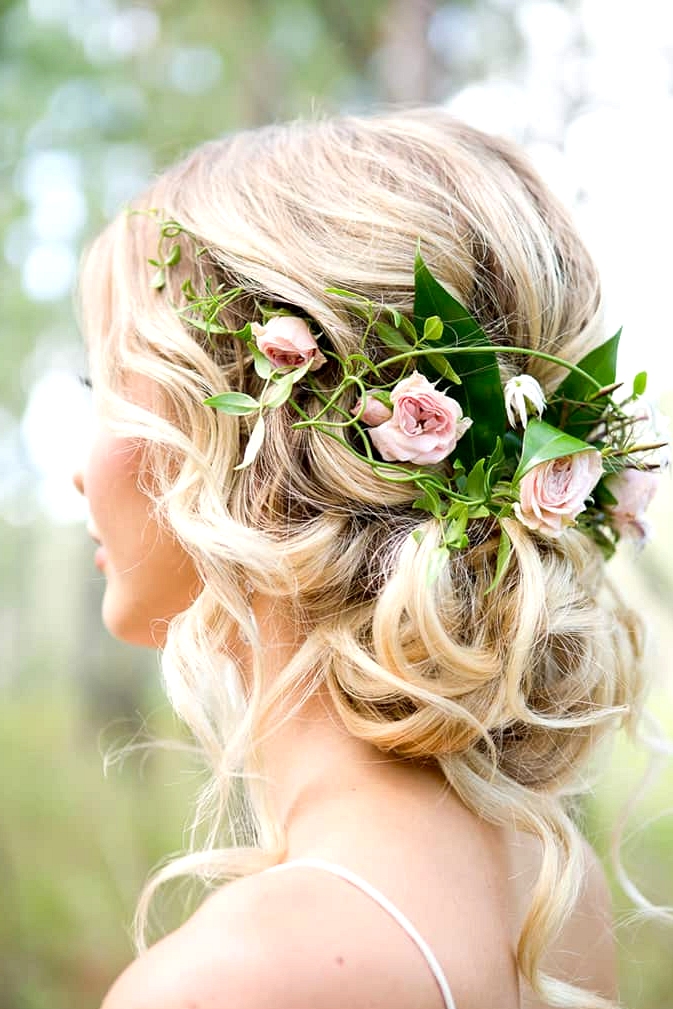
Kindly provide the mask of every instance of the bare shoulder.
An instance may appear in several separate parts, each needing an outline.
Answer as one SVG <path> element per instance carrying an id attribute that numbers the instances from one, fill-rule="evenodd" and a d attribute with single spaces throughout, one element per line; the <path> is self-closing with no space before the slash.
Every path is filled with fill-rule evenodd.
<path id="1" fill-rule="evenodd" d="M 551 975 L 572 982 L 594 993 L 613 999 L 618 997 L 617 971 L 612 916 L 611 896 L 603 867 L 592 847 L 586 840 L 583 844 L 585 866 L 582 887 L 578 901 L 561 934 L 543 960 L 543 969 Z M 538 1004 L 530 991 L 523 1001 L 523 1009 L 537 1009 Z"/>
<path id="2" fill-rule="evenodd" d="M 297 871 L 262 874 L 232 883 L 213 894 L 181 928 L 167 936 L 134 961 L 113 985 L 101 1009 L 334 1009 L 405 1005 L 404 978 L 382 968 L 389 955 L 385 942 L 386 921 L 382 922 L 372 943 L 371 922 L 363 921 L 347 887 L 324 874 Z M 369 930 L 369 942 L 363 942 L 362 929 Z"/>

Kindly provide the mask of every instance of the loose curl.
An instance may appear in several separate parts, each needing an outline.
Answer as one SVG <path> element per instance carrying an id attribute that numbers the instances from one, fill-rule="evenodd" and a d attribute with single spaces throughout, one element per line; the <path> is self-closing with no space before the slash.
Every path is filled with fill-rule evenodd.
<path id="1" fill-rule="evenodd" d="M 211 881 L 252 872 L 283 858 L 284 840 L 265 791 L 257 744 L 284 719 L 314 690 L 325 685 L 348 732 L 394 755 L 436 762 L 467 807 L 493 824 L 511 824 L 540 838 L 543 859 L 517 949 L 520 969 L 536 992 L 554 1006 L 604 1009 L 613 1003 L 542 974 L 539 959 L 573 909 L 582 878 L 582 845 L 565 800 L 579 789 L 587 757 L 607 729 L 636 720 L 642 699 L 640 624 L 610 588 L 597 547 L 578 530 L 546 541 L 513 520 L 505 522 L 515 553 L 498 590 L 486 593 L 495 572 L 498 536 L 490 523 L 472 522 L 470 547 L 454 554 L 431 589 L 425 582 L 426 555 L 439 540 L 435 522 L 411 508 L 415 489 L 380 481 L 344 448 L 317 429 L 295 430 L 289 405 L 270 412 L 264 445 L 253 466 L 236 472 L 249 423 L 202 407 L 204 397 L 229 388 L 257 395 L 260 382 L 236 339 L 209 341 L 175 313 L 181 282 L 189 276 L 202 291 L 206 275 L 245 292 L 225 321 L 233 327 L 254 316 L 255 297 L 312 317 L 338 355 L 356 351 L 362 330 L 346 299 L 325 289 L 359 290 L 410 315 L 413 308 L 413 256 L 417 239 L 433 272 L 469 309 L 496 344 L 536 348 L 575 361 L 604 339 L 597 271 L 563 210 L 515 147 L 460 124 L 438 109 L 275 126 L 206 143 L 159 177 L 132 208 L 177 220 L 207 252 L 201 256 L 182 234 L 182 257 L 161 293 L 151 288 L 148 258 L 155 254 L 159 230 L 153 214 L 119 215 L 87 251 L 79 291 L 98 396 L 118 432 L 142 438 L 146 455 L 145 485 L 158 513 L 193 557 L 205 586 L 196 601 L 169 625 L 162 664 L 169 698 L 199 742 L 213 771 L 196 816 L 212 818 L 206 842 L 159 872 L 141 897 L 137 918 L 140 947 L 150 898 L 160 882 L 187 872 Z M 274 683 L 265 681 L 258 631 L 246 599 L 251 591 L 289 600 L 304 631 L 305 642 Z M 152 413 L 133 403 L 128 379 L 139 375 L 151 379 L 162 405 Z M 245 690 L 228 649 L 237 634 L 251 644 L 252 670 Z M 548 388 L 562 377 L 547 362 L 525 358 L 526 368 Z M 524 359 L 502 354 L 502 380 L 520 370 Z M 317 400 L 304 390 L 303 409 L 318 410 Z M 315 377 L 329 386 L 329 367 Z"/>

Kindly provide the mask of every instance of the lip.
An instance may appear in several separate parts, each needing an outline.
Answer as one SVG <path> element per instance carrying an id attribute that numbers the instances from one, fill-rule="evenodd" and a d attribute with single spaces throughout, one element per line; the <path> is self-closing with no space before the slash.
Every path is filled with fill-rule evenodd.
<path id="1" fill-rule="evenodd" d="M 94 562 L 96 566 L 99 570 L 103 571 L 106 565 L 107 561 L 107 553 L 105 547 L 99 545 L 95 553 L 94 558 Z"/>

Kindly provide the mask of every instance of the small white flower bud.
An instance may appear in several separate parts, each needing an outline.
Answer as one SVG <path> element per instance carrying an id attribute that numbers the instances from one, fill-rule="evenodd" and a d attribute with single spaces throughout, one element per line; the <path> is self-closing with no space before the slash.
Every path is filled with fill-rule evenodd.
<path id="1" fill-rule="evenodd" d="M 528 404 L 535 410 L 540 419 L 546 405 L 546 401 L 542 388 L 535 378 L 526 374 L 522 374 L 509 379 L 504 388 L 505 404 L 509 423 L 514 429 L 519 421 L 525 430 L 528 418 Z"/>

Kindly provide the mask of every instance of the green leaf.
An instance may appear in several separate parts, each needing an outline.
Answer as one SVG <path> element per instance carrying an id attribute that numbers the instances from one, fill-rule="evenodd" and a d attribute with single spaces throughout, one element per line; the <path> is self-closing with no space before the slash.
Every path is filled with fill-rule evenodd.
<path id="1" fill-rule="evenodd" d="M 273 372 L 273 366 L 271 362 L 258 348 L 255 343 L 251 341 L 247 346 L 253 358 L 253 363 L 255 371 L 262 380 L 267 380 Z"/>
<path id="2" fill-rule="evenodd" d="M 498 477 L 500 472 L 504 467 L 506 460 L 503 441 L 500 437 L 498 437 L 493 451 L 486 461 L 486 485 L 489 490 Z"/>
<path id="3" fill-rule="evenodd" d="M 417 341 L 417 334 L 414 326 L 410 319 L 393 309 L 391 313 L 393 318 L 395 326 L 412 345 L 415 345 Z"/>
<path id="4" fill-rule="evenodd" d="M 451 356 L 451 369 L 463 382 L 451 393 L 460 404 L 465 415 L 471 418 L 473 423 L 461 440 L 461 454 L 469 469 L 479 459 L 489 455 L 493 448 L 494 438 L 505 431 L 507 425 L 504 398 L 495 349 L 480 353 Z M 445 327 L 437 350 L 444 352 L 418 358 L 418 367 L 428 378 L 434 378 L 438 372 L 440 359 L 445 361 L 451 350 L 462 346 L 491 345 L 490 340 L 473 317 L 432 275 L 418 250 L 415 262 L 415 287 L 414 320 L 418 333 L 422 334 L 426 319 L 437 315 Z M 449 377 L 440 371 L 441 378 Z"/>
<path id="5" fill-rule="evenodd" d="M 597 422 L 606 406 L 602 396 L 590 403 L 586 403 L 589 397 L 595 394 L 598 388 L 608 387 L 614 384 L 616 375 L 617 357 L 621 332 L 621 328 L 615 335 L 590 352 L 578 362 L 577 366 L 589 375 L 597 385 L 575 371 L 571 371 L 556 389 L 546 412 L 546 417 L 550 423 L 561 428 L 565 431 L 572 431 L 579 436 L 586 435 Z"/>
<path id="6" fill-rule="evenodd" d="M 381 390 L 368 390 L 368 394 L 374 399 L 381 403 L 389 409 L 392 410 L 393 406 L 390 393 L 388 390 L 383 389 Z"/>
<path id="7" fill-rule="evenodd" d="M 292 384 L 295 384 L 303 378 L 311 368 L 312 362 L 310 359 L 305 364 L 293 369 L 289 374 L 291 378 Z"/>
<path id="8" fill-rule="evenodd" d="M 287 373 L 270 385 L 265 392 L 262 399 L 263 406 L 273 409 L 278 407 L 287 401 L 292 393 L 293 383 L 293 373 Z"/>
<path id="9" fill-rule="evenodd" d="M 442 514 L 442 506 L 440 497 L 435 487 L 432 484 L 422 483 L 421 487 L 423 491 L 422 495 L 415 499 L 411 508 L 428 512 L 436 518 L 440 518 Z"/>
<path id="10" fill-rule="evenodd" d="M 398 330 L 381 320 L 377 320 L 373 325 L 374 330 L 384 344 L 392 349 L 403 352 L 411 350 L 412 346 Z"/>
<path id="11" fill-rule="evenodd" d="M 155 273 L 151 279 L 150 284 L 151 288 L 155 289 L 160 290 L 164 287 L 166 282 L 165 271 L 162 267 L 155 272 Z"/>
<path id="12" fill-rule="evenodd" d="M 423 330 L 423 340 L 434 342 L 441 339 L 443 335 L 444 327 L 441 319 L 436 315 L 425 319 Z"/>
<path id="13" fill-rule="evenodd" d="M 484 470 L 485 466 L 485 459 L 480 459 L 472 469 L 467 477 L 465 488 L 465 494 L 471 498 L 475 499 L 482 500 L 486 497 L 486 479 Z"/>
<path id="14" fill-rule="evenodd" d="M 260 414 L 247 443 L 242 462 L 234 467 L 235 472 L 241 470 L 253 463 L 262 446 L 265 432 L 265 423 L 262 414 Z"/>
<path id="15" fill-rule="evenodd" d="M 189 305 L 183 309 L 179 310 L 177 314 L 183 318 L 190 325 L 201 331 L 205 332 L 209 335 L 214 334 L 231 335 L 231 331 L 217 323 L 186 314 L 191 310 Z"/>
<path id="16" fill-rule="evenodd" d="M 518 483 L 524 475 L 534 467 L 544 462 L 589 450 L 596 450 L 594 446 L 544 422 L 534 418 L 529 420 L 524 434 L 522 452 L 517 469 L 512 479 L 513 484 Z"/>
<path id="17" fill-rule="evenodd" d="M 462 381 L 459 375 L 450 364 L 448 358 L 440 354 L 429 354 L 419 359 L 419 368 L 423 370 L 422 361 L 426 361 L 436 372 L 453 384 L 457 385 L 461 385 Z"/>
<path id="18" fill-rule="evenodd" d="M 468 506 L 468 515 L 469 519 L 485 518 L 492 514 L 487 506 L 483 504 L 478 505 L 470 504 Z"/>
<path id="19" fill-rule="evenodd" d="M 246 416 L 254 413 L 260 410 L 261 406 L 259 402 L 252 397 L 244 393 L 236 392 L 227 392 L 209 398 L 204 401 L 204 405 L 209 405 L 226 414 L 234 416 Z"/>
<path id="20" fill-rule="evenodd" d="M 361 294 L 337 287 L 326 287 L 325 293 L 339 296 L 345 298 L 362 302 L 368 303 L 370 300 Z"/>
<path id="21" fill-rule="evenodd" d="M 171 247 L 168 258 L 166 259 L 165 266 L 172 266 L 176 265 L 180 262 L 181 256 L 181 248 L 179 244 L 176 244 Z"/>
<path id="22" fill-rule="evenodd" d="M 607 486 L 603 478 L 597 485 L 592 492 L 592 496 L 597 505 L 604 507 L 612 507 L 618 503 L 617 499 Z"/>
<path id="23" fill-rule="evenodd" d="M 469 518 L 469 509 L 467 504 L 463 502 L 454 502 L 447 513 L 445 526 L 443 530 L 443 538 L 445 546 L 457 549 L 462 549 L 468 545 L 468 539 L 466 534 L 466 530 Z"/>
<path id="24" fill-rule="evenodd" d="M 449 558 L 449 550 L 444 546 L 439 546 L 432 549 L 429 556 L 426 572 L 426 584 L 428 587 L 433 585 L 437 580 L 445 566 Z"/>
<path id="25" fill-rule="evenodd" d="M 637 373 L 633 381 L 633 396 L 642 396 L 646 390 L 647 382 L 647 372 L 643 371 Z"/>
<path id="26" fill-rule="evenodd" d="M 183 282 L 181 286 L 181 290 L 190 301 L 197 299 L 197 295 L 191 278 L 186 278 Z"/>
<path id="27" fill-rule="evenodd" d="M 512 553 L 512 546 L 511 539 L 505 530 L 501 525 L 500 530 L 500 540 L 497 554 L 495 575 L 493 580 L 484 594 L 488 594 L 498 586 L 508 567 Z"/>
<path id="28" fill-rule="evenodd" d="M 417 529 L 413 531 L 411 535 L 414 541 L 419 545 L 422 543 L 425 537 L 425 530 Z"/>

